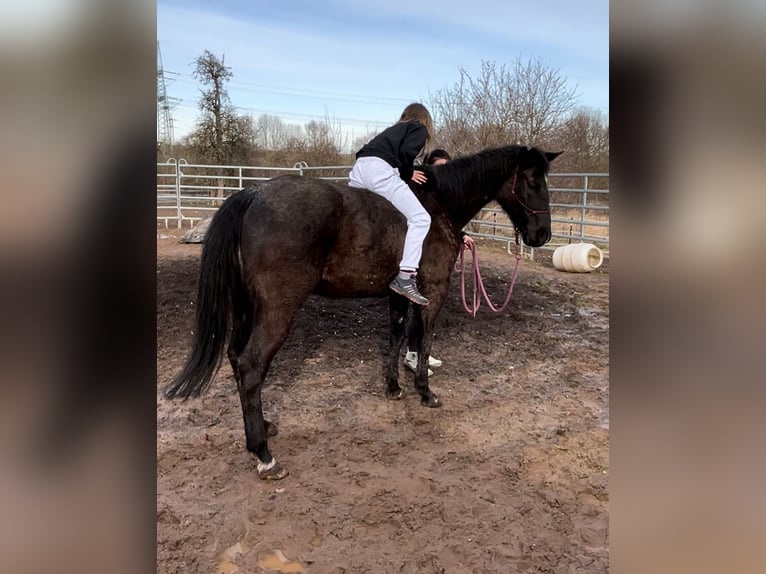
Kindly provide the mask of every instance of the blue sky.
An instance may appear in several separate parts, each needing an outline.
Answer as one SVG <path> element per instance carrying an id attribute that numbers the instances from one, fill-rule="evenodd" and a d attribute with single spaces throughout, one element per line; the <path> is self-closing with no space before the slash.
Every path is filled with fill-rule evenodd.
<path id="1" fill-rule="evenodd" d="M 255 118 L 264 113 L 280 116 L 285 122 L 300 124 L 329 117 L 342 125 L 349 139 L 384 127 L 396 121 L 403 107 L 412 101 L 428 101 L 428 94 L 457 83 L 461 66 L 474 75 L 483 60 L 511 66 L 517 58 L 534 58 L 559 71 L 579 94 L 579 104 L 608 113 L 608 0 L 549 0 L 545 2 L 506 0 L 442 0 L 432 3 L 410 0 L 219 0 L 214 2 L 158 0 L 157 26 L 168 95 L 183 100 L 173 108 L 175 139 L 187 134 L 196 119 L 200 84 L 191 77 L 194 59 L 206 49 L 224 58 L 234 75 L 227 87 L 232 103 Z"/>

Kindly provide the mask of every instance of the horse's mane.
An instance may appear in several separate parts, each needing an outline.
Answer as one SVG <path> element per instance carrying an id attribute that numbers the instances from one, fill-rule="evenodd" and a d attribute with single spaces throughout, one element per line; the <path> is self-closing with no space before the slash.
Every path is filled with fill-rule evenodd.
<path id="1" fill-rule="evenodd" d="M 536 147 L 530 148 L 520 145 L 508 145 L 503 147 L 489 148 L 474 154 L 455 158 L 445 164 L 437 166 L 427 166 L 427 174 L 435 180 L 434 189 L 441 200 L 447 202 L 454 200 L 460 201 L 465 190 L 470 184 L 490 188 L 503 182 L 498 179 L 499 174 L 509 174 L 519 162 L 522 154 L 525 163 L 524 168 L 540 167 L 546 174 L 549 168 L 549 163 L 543 151 Z"/>

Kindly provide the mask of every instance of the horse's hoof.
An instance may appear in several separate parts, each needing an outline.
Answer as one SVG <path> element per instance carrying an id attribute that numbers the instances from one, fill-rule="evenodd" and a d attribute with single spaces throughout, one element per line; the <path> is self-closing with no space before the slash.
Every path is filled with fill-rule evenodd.
<path id="1" fill-rule="evenodd" d="M 277 436 L 278 432 L 278 428 L 277 427 L 274 423 L 268 422 L 266 425 L 266 437 L 269 438 Z"/>
<path id="2" fill-rule="evenodd" d="M 387 390 L 386 393 L 386 397 L 390 400 L 400 400 L 403 396 L 403 390 L 400 388 L 395 391 L 391 392 L 393 391 Z"/>
<path id="3" fill-rule="evenodd" d="M 273 461 L 273 466 L 258 464 L 258 475 L 261 480 L 281 480 L 290 474 L 287 470 L 274 460 Z"/>
<path id="4" fill-rule="evenodd" d="M 425 406 L 431 408 L 437 408 L 441 407 L 443 403 L 441 401 L 436 395 L 432 394 L 428 397 L 422 398 L 421 403 Z"/>

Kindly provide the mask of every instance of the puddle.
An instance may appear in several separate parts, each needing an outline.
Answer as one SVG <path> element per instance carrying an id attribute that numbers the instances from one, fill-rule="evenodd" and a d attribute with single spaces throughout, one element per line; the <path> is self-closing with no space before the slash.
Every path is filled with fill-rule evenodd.
<path id="1" fill-rule="evenodd" d="M 244 553 L 247 549 L 240 541 L 220 553 L 218 557 L 219 561 L 216 571 L 216 574 L 235 574 L 240 572 L 239 567 L 232 562 L 237 556 Z"/>
<path id="2" fill-rule="evenodd" d="M 266 555 L 256 563 L 260 568 L 278 571 L 284 573 L 305 573 L 306 571 L 304 567 L 297 561 L 290 561 L 281 550 L 276 550 Z"/>

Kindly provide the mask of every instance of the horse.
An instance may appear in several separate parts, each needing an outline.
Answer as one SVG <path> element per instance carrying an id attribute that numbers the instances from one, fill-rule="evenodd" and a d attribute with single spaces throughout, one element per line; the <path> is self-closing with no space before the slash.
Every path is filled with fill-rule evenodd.
<path id="1" fill-rule="evenodd" d="M 404 396 L 398 380 L 398 364 L 410 302 L 387 288 L 398 269 L 406 228 L 405 218 L 387 200 L 369 191 L 326 180 L 289 174 L 239 190 L 224 201 L 211 222 L 201 256 L 196 309 L 196 322 L 191 351 L 181 372 L 163 391 L 166 398 L 200 396 L 210 385 L 222 362 L 224 347 L 234 373 L 243 413 L 247 450 L 256 458 L 258 477 L 275 481 L 288 475 L 287 469 L 279 464 L 268 449 L 267 438 L 277 435 L 276 426 L 262 416 L 261 390 L 272 359 L 287 338 L 293 317 L 311 293 L 331 298 L 389 297 L 390 332 L 384 371 L 387 399 L 396 400 Z M 431 328 L 448 294 L 450 275 L 460 247 L 460 230 L 488 203 L 495 199 L 511 219 L 526 245 L 538 248 L 552 238 L 547 175 L 552 161 L 561 154 L 510 144 L 461 157 L 439 166 L 418 166 L 427 174 L 427 183 L 411 186 L 432 220 L 425 242 L 417 282 L 430 303 L 424 308 L 413 305 L 418 357 L 414 385 L 425 407 L 440 407 L 442 402 L 429 388 L 427 366 L 431 348 Z"/>

